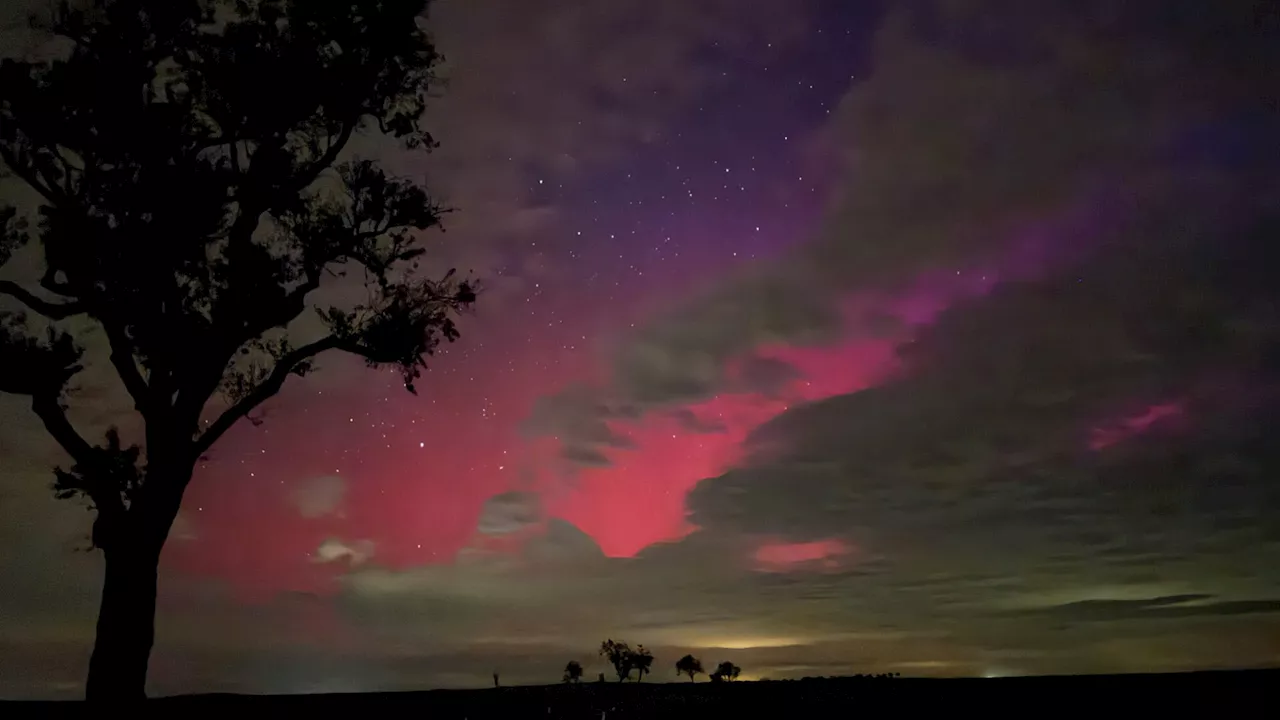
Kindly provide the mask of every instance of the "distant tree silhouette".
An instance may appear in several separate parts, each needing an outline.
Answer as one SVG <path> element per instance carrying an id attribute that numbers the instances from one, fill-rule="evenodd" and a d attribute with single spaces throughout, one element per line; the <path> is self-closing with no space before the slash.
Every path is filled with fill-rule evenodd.
<path id="1" fill-rule="evenodd" d="M 609 639 L 601 643 L 599 654 L 607 659 L 614 668 L 620 683 L 628 676 L 633 667 L 633 651 L 627 643 L 615 641 Z"/>
<path id="2" fill-rule="evenodd" d="M 690 677 L 691 683 L 694 679 L 696 674 L 704 674 L 704 670 L 701 661 L 690 654 L 688 654 L 676 662 L 675 668 L 679 674 L 686 674 Z"/>
<path id="3" fill-rule="evenodd" d="M 565 666 L 563 681 L 566 683 L 579 683 L 583 675 L 583 669 L 581 664 L 577 661 L 571 661 Z"/>
<path id="4" fill-rule="evenodd" d="M 729 661 L 724 661 L 718 665 L 716 669 L 710 676 L 711 680 L 716 682 L 737 680 L 742 669 Z"/>
<path id="5" fill-rule="evenodd" d="M 630 664 L 637 672 L 637 682 L 642 681 L 644 675 L 649 674 L 654 659 L 649 650 L 639 645 L 632 654 L 630 660 Z"/>
<path id="6" fill-rule="evenodd" d="M 0 265 L 23 243 L 38 242 L 45 267 L 37 289 L 4 280 L 0 290 L 43 319 L 0 312 L 0 391 L 29 396 L 32 409 L 72 461 L 54 472 L 57 497 L 84 496 L 96 512 L 91 541 L 105 555 L 105 578 L 86 690 L 90 700 L 143 698 L 154 629 L 157 563 L 197 461 L 240 419 L 259 424 L 261 407 L 292 376 L 310 373 L 316 355 L 333 350 L 355 354 L 372 366 L 397 366 L 409 391 L 438 343 L 458 337 L 452 316 L 475 300 L 473 286 L 449 273 L 434 279 L 419 272 L 418 232 L 438 224 L 442 210 L 416 182 L 390 177 L 375 161 L 345 159 L 349 140 L 366 129 L 395 138 L 406 148 L 427 151 L 435 142 L 419 125 L 439 58 L 420 20 L 427 0 L 78 0 L 48 3 L 52 13 L 32 23 L 66 50 L 45 60 L 4 60 L 0 67 L 0 158 L 6 171 L 33 188 L 41 202 L 35 222 L 13 207 L 0 207 Z M 82 351 L 67 332 L 42 325 L 70 318 L 98 326 L 109 345 L 109 358 L 145 428 L 141 447 L 128 445 L 113 430 L 99 443 L 79 433 L 67 416 L 65 390 L 82 367 Z M 349 274 L 364 281 L 363 299 L 350 306 L 315 306 L 313 294 L 326 278 Z M 290 339 L 297 319 L 315 314 L 325 330 L 313 339 Z M 219 393 L 224 407 L 208 407 Z"/>

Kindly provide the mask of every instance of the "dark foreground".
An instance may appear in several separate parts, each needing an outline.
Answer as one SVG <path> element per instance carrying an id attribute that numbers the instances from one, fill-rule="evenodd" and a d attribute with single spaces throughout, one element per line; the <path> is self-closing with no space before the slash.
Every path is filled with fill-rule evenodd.
<path id="1" fill-rule="evenodd" d="M 840 718 L 869 713 L 914 716 L 1042 716 L 1059 717 L 1068 712 L 1113 716 L 1230 717 L 1280 717 L 1280 669 L 1179 674 L 978 679 L 882 679 L 842 678 L 730 683 L 591 683 L 478 690 L 445 690 L 405 693 L 277 696 L 202 695 L 151 700 L 140 714 L 150 717 L 227 717 L 228 712 L 263 718 L 278 713 L 308 713 L 299 717 L 331 716 L 335 713 L 393 712 L 396 716 L 467 720 L 545 718 L 620 720 L 624 718 L 786 718 Z M 0 703 L 0 717 L 78 716 L 88 708 L 76 703 Z"/>

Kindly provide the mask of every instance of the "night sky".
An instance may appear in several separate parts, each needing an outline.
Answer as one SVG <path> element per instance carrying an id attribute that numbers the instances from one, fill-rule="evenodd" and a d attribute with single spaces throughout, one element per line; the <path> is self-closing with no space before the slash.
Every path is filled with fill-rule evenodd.
<path id="1" fill-rule="evenodd" d="M 749 678 L 884 672 L 943 675 L 1153 671 L 1280 665 L 1280 311 L 1274 279 L 1280 221 L 1277 17 L 1267 2 L 1069 2 L 1065 0 L 878 3 L 830 0 L 440 0 L 431 18 L 450 80 L 426 119 L 441 148 L 424 160 L 360 141 L 398 173 L 422 175 L 454 212 L 427 242 L 434 263 L 473 270 L 486 287 L 458 342 L 436 356 L 413 396 L 394 373 L 333 356 L 268 404 L 261 427 L 243 422 L 219 442 L 197 472 L 164 555 L 150 692 L 290 692 L 484 686 L 496 670 L 507 684 L 557 682 L 567 660 L 581 660 L 590 679 L 605 668 L 593 651 L 606 636 L 653 648 L 656 680 L 675 680 L 674 661 L 691 650 L 709 664 L 732 659 Z M 100 555 L 85 552 L 91 515 L 52 496 L 50 467 L 66 461 L 19 397 L 0 399 L 0 696 L 78 697 L 90 650 L 100 575 Z M 77 423 L 135 430 L 110 370 L 92 362 L 70 400 Z M 6 4 L 4 45 L 16 48 L 22 3 Z"/>

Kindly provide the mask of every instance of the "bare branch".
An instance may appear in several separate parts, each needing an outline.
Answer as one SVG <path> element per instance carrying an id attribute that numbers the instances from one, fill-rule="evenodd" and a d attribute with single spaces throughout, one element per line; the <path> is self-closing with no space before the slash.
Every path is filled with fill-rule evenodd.
<path id="1" fill-rule="evenodd" d="M 43 174 L 30 165 L 19 162 L 18 158 L 5 143 L 0 143 L 0 158 L 8 168 L 35 190 L 51 204 L 60 207 L 66 205 L 67 198 L 63 193 L 44 182 Z"/>
<path id="2" fill-rule="evenodd" d="M 149 404 L 150 392 L 138 369 L 131 344 L 119 322 L 113 322 L 109 315 L 97 317 L 105 329 L 111 348 L 110 360 L 118 372 L 137 409 L 144 412 Z M 43 299 L 15 282 L 9 281 L 0 281 L 0 295 L 7 295 L 20 301 L 28 308 L 50 320 L 61 320 L 91 312 L 90 303 L 80 299 L 58 302 Z M 53 291 L 68 290 L 57 285 L 47 273 L 42 286 Z M 97 316 L 102 315 L 100 307 L 93 314 Z"/>
<path id="3" fill-rule="evenodd" d="M 222 413 L 196 441 L 194 447 L 197 457 L 205 452 L 228 430 L 240 419 L 246 416 L 265 401 L 279 392 L 290 374 L 294 374 L 308 360 L 325 351 L 340 348 L 346 348 L 358 353 L 359 349 L 353 345 L 346 343 L 333 334 L 317 341 L 296 349 L 281 357 L 265 380 L 239 401 Z"/>
<path id="4" fill-rule="evenodd" d="M 226 141 L 229 153 L 230 164 L 234 173 L 237 178 L 243 177 L 244 172 L 240 158 L 240 139 L 231 135 Z M 219 142 L 221 142 L 221 138 L 218 138 Z"/>
<path id="5" fill-rule="evenodd" d="M 149 389 L 138 370 L 129 341 L 120 325 L 103 318 L 102 322 L 111 347 L 110 360 L 118 372 L 127 390 L 135 402 L 135 408 L 142 412 L 149 402 Z M 52 302 L 38 297 L 13 281 L 0 281 L 0 295 L 7 295 L 16 298 L 32 310 L 51 320 L 61 320 L 88 312 L 88 304 L 82 301 L 74 301 L 63 303 Z"/>
<path id="6" fill-rule="evenodd" d="M 356 121 L 342 122 L 342 129 L 321 156 L 311 163 L 301 172 L 296 175 L 292 184 L 287 190 L 294 193 L 299 192 L 314 182 L 321 172 L 333 165 L 339 155 L 349 142 L 357 123 Z"/>
<path id="7" fill-rule="evenodd" d="M 51 320 L 61 320 L 87 312 L 87 305 L 79 301 L 60 303 L 53 302 L 40 298 L 18 284 L 11 281 L 0 281 L 0 295 L 8 295 L 18 300 L 30 309 Z"/>
<path id="8" fill-rule="evenodd" d="M 80 435 L 71 424 L 56 395 L 52 393 L 39 393 L 32 396 L 32 409 L 42 421 L 47 430 L 76 463 L 87 467 L 93 464 L 93 448 Z"/>
<path id="9" fill-rule="evenodd" d="M 151 390 L 139 371 L 134 355 L 132 346 L 120 324 L 103 318 L 103 326 L 109 341 L 111 352 L 109 358 L 134 402 L 135 408 L 145 416 L 149 415 L 151 404 Z"/>
<path id="10" fill-rule="evenodd" d="M 342 123 L 342 129 L 323 154 L 277 187 L 266 190 L 250 188 L 248 192 L 238 197 L 239 214 L 228 231 L 231 243 L 242 246 L 249 243 L 260 222 L 262 214 L 276 209 L 282 203 L 294 198 L 314 182 L 324 170 L 332 166 L 338 156 L 349 142 L 358 121 L 354 120 Z M 237 176 L 253 178 L 255 169 L 251 155 L 248 169 L 243 168 L 239 158 L 238 141 L 233 135 L 230 144 L 230 153 L 233 170 Z M 301 313 L 303 307 L 301 300 L 319 285 L 318 278 L 314 280 L 309 279 L 306 285 L 293 294 L 297 296 L 300 302 L 288 304 L 298 308 L 293 317 Z"/>

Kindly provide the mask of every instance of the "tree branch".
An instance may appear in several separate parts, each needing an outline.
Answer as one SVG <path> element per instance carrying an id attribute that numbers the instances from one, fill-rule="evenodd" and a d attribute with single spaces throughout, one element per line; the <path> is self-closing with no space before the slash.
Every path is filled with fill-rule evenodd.
<path id="1" fill-rule="evenodd" d="M 136 409 L 146 417 L 151 407 L 151 389 L 139 372 L 132 349 L 122 327 L 108 318 L 102 318 L 102 324 L 107 336 L 111 350 L 109 358 L 112 364 L 116 369 L 126 389 L 134 401 Z"/>
<path id="2" fill-rule="evenodd" d="M 42 421 L 48 432 L 72 458 L 74 463 L 73 470 L 87 483 L 77 488 L 89 496 L 99 513 L 99 519 L 118 517 L 125 509 L 124 502 L 118 489 L 110 485 L 111 479 L 111 467 L 103 461 L 102 451 L 89 445 L 73 427 L 59 401 L 56 393 L 41 392 L 32 396 L 32 409 Z M 99 531 L 99 525 L 95 522 L 95 536 Z"/>
<path id="3" fill-rule="evenodd" d="M 66 205 L 66 196 L 51 186 L 44 183 L 43 175 L 38 170 L 18 162 L 18 158 L 4 143 L 0 143 L 0 158 L 10 169 L 34 189 L 52 205 L 62 207 Z"/>
<path id="4" fill-rule="evenodd" d="M 228 430 L 239 420 L 243 418 L 268 399 L 278 393 L 287 379 L 301 363 L 327 350 L 346 348 L 358 353 L 358 348 L 348 346 L 336 336 L 331 335 L 287 353 L 278 360 L 269 376 L 249 394 L 222 413 L 196 441 L 194 447 L 197 456 L 202 455 Z"/>
<path id="5" fill-rule="evenodd" d="M 135 408 L 144 413 L 150 399 L 149 388 L 139 372 L 127 339 L 122 328 L 108 318 L 100 318 L 107 335 L 111 349 L 110 360 L 120 376 L 128 392 L 135 402 Z M 79 300 L 62 303 L 51 302 L 38 297 L 13 281 L 0 281 L 0 295 L 7 295 L 16 298 L 32 310 L 51 320 L 61 320 L 88 312 L 88 304 Z"/>
<path id="6" fill-rule="evenodd" d="M 329 146 L 324 153 L 304 170 L 297 174 L 287 190 L 294 193 L 299 192 L 308 186 L 327 168 L 333 165 L 338 156 L 350 141 L 357 121 L 344 122 L 342 128 L 337 137 Z"/>
<path id="7" fill-rule="evenodd" d="M 233 245 L 248 243 L 259 224 L 261 215 L 274 209 L 281 201 L 302 191 L 314 182 L 321 172 L 333 165 L 337 157 L 350 141 L 357 122 L 344 122 L 338 136 L 318 158 L 274 188 L 266 189 L 262 186 L 255 188 L 250 184 L 250 193 L 242 193 L 243 188 L 237 188 L 237 201 L 240 205 L 239 214 L 227 233 Z M 255 180 L 254 165 L 250 156 L 247 170 L 243 169 L 239 161 L 238 140 L 233 137 L 230 146 L 233 169 L 238 177 Z"/>
<path id="8" fill-rule="evenodd" d="M 105 314 L 98 318 L 106 332 L 111 348 L 110 359 L 135 404 L 135 408 L 145 415 L 151 404 L 150 389 L 138 370 L 130 344 L 121 325 Z M 60 320 L 90 312 L 89 304 L 83 300 L 74 300 L 63 303 L 52 302 L 38 297 L 13 281 L 0 281 L 0 295 L 8 295 L 17 299 L 32 310 L 51 320 Z M 47 273 L 41 284 L 47 289 L 60 290 L 51 275 Z"/>
<path id="9" fill-rule="evenodd" d="M 87 312 L 87 307 L 85 303 L 78 301 L 63 303 L 52 302 L 38 297 L 18 284 L 11 281 L 0 281 L 0 295 L 8 295 L 18 300 L 30 309 L 51 320 L 61 320 Z"/>
<path id="10" fill-rule="evenodd" d="M 320 156 L 289 177 L 284 178 L 279 185 L 264 192 L 264 197 L 237 198 L 243 203 L 241 218 L 233 227 L 232 233 L 250 231 L 256 226 L 259 214 L 273 210 L 281 199 L 293 196 L 310 186 L 326 168 L 331 167 L 350 140 L 358 122 L 353 120 L 342 124 L 342 128 L 336 138 Z M 251 155 L 246 175 L 252 178 L 255 174 Z M 233 155 L 237 154 L 233 145 Z"/>
<path id="11" fill-rule="evenodd" d="M 32 409 L 42 421 L 48 431 L 65 451 L 71 456 L 74 462 L 87 468 L 94 464 L 93 449 L 79 434 L 71 424 L 59 402 L 57 394 L 45 393 L 32 394 Z"/>

